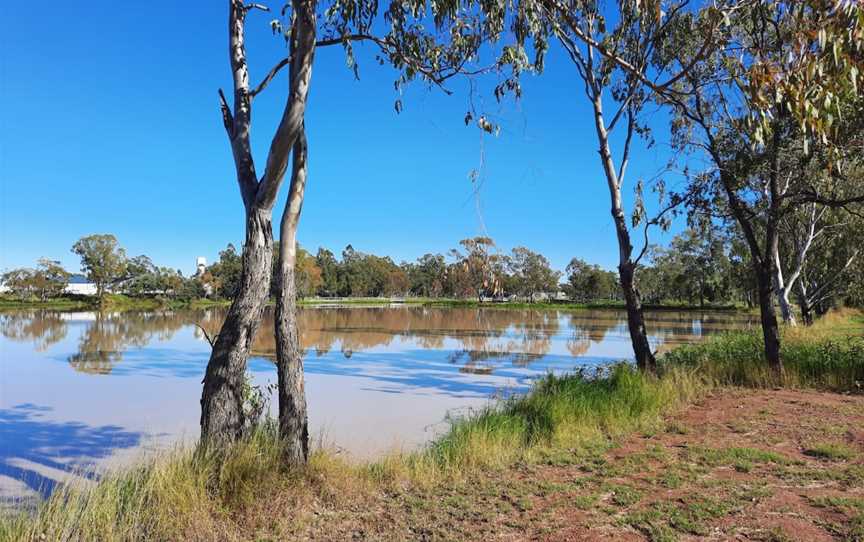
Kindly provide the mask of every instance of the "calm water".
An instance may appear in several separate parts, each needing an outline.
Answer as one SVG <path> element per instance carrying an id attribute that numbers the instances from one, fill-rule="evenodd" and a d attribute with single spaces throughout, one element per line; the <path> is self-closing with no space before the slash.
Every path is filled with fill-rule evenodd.
<path id="1" fill-rule="evenodd" d="M 300 317 L 311 430 L 318 440 L 359 457 L 397 447 L 414 448 L 446 428 L 445 418 L 486 404 L 492 396 L 526 390 L 533 378 L 548 372 L 566 372 L 580 366 L 594 366 L 632 357 L 623 311 L 551 311 L 382 307 L 378 308 L 318 308 L 302 310 Z M 154 450 L 197 437 L 201 383 L 210 349 L 198 325 L 215 334 L 221 323 L 225 309 L 193 311 L 118 313 L 27 311 L 0 313 L 0 501 L 29 499 L 45 493 L 71 473 L 118 464 Z M 718 313 L 660 312 L 648 315 L 651 341 L 660 350 L 710 334 L 748 325 L 748 316 Z M 254 345 L 250 371 L 258 384 L 274 383 L 272 316 L 268 314 Z"/>

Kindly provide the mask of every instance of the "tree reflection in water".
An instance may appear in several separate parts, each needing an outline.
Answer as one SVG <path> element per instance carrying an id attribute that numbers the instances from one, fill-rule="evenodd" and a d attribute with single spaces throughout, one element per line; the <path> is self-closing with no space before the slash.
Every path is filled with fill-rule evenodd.
<path id="1" fill-rule="evenodd" d="M 18 342 L 32 342 L 35 350 L 40 352 L 61 341 L 66 337 L 68 331 L 67 326 L 60 313 L 53 311 L 19 311 L 8 313 L 0 313 L 0 332 L 5 337 Z"/>
<path id="2" fill-rule="evenodd" d="M 447 351 L 445 359 L 465 373 L 487 374 L 504 362 L 522 368 L 549 354 L 557 337 L 566 333 L 566 350 L 575 358 L 585 356 L 592 346 L 602 343 L 611 331 L 626 337 L 626 321 L 623 312 L 608 310 L 567 311 L 547 310 L 517 310 L 493 308 L 433 308 L 410 306 L 406 307 L 345 307 L 307 308 L 300 311 L 301 348 L 319 358 L 337 350 L 349 359 L 354 353 L 393 345 L 396 340 L 401 348 L 408 346 L 421 350 Z M 204 331 L 212 337 L 217 334 L 226 311 L 222 307 L 204 310 L 108 313 L 61 313 L 49 311 L 22 311 L 0 314 L 0 333 L 11 340 L 32 342 L 37 350 L 47 349 L 68 336 L 68 320 L 83 325 L 76 352 L 68 357 L 68 362 L 75 370 L 93 374 L 108 374 L 123 360 L 124 352 L 131 348 L 143 348 L 155 340 L 167 340 L 182 328 L 195 326 L 193 334 L 204 341 Z M 695 340 L 705 334 L 742 327 L 748 318 L 740 315 L 666 311 L 651 313 L 648 319 L 649 334 L 656 347 L 663 348 Z M 271 359 L 275 357 L 272 311 L 268 310 L 253 343 L 252 355 Z"/>

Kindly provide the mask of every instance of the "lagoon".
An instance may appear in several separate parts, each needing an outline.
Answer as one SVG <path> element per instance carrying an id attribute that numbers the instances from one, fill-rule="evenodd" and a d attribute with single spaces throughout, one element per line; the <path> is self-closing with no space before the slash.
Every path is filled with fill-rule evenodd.
<path id="1" fill-rule="evenodd" d="M 484 406 L 496 397 L 527 390 L 532 380 L 545 374 L 593 368 L 633 357 L 623 310 L 542 310 L 494 308 L 439 308 L 416 306 L 321 306 L 300 309 L 301 344 L 305 352 L 306 386 L 313 442 L 355 457 L 367 457 L 394 449 L 414 449 L 447 429 L 447 419 Z M 146 454 L 193 441 L 198 436 L 201 384 L 210 349 L 202 329 L 212 336 L 219 330 L 226 308 L 215 309 L 109 313 L 91 312 L 15 311 L 0 313 L 0 502 L 16 505 L 39 498 L 73 474 L 84 479 L 103 468 L 124 464 Z M 749 314 L 728 312 L 650 311 L 646 313 L 651 344 L 660 351 L 723 331 L 745 328 L 755 323 Z M 272 313 L 268 311 L 254 345 L 248 370 L 255 384 L 264 388 L 276 381 Z"/>

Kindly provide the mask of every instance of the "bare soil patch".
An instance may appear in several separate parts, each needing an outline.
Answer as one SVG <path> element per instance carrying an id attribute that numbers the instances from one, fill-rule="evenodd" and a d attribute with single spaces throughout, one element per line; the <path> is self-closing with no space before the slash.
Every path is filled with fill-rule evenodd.
<path id="1" fill-rule="evenodd" d="M 810 391 L 722 389 L 670 419 L 657 433 L 632 436 L 606 450 L 591 454 L 562 454 L 541 465 L 523 465 L 454 485 L 424 490 L 409 487 L 350 499 L 350 507 L 336 494 L 331 502 L 319 502 L 310 517 L 304 518 L 302 533 L 294 523 L 284 535 L 309 540 L 378 540 L 623 541 L 636 540 L 864 541 L 864 397 Z"/>

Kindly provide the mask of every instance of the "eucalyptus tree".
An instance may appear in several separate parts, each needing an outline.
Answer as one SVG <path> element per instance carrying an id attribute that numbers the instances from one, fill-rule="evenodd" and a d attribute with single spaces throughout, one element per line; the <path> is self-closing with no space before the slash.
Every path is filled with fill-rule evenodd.
<path id="1" fill-rule="evenodd" d="M 461 272 L 465 285 L 477 298 L 478 302 L 482 303 L 484 295 L 495 295 L 501 292 L 501 285 L 503 261 L 500 255 L 495 252 L 495 243 L 490 237 L 484 236 L 464 239 L 459 242 L 464 250 L 451 249 L 450 255 L 455 261 L 455 267 Z"/>
<path id="2" fill-rule="evenodd" d="M 552 269 L 548 259 L 544 256 L 524 247 L 514 247 L 512 251 L 512 255 L 509 259 L 509 266 L 517 292 L 527 297 L 532 303 L 536 294 L 542 292 L 555 292 L 558 288 L 558 281 L 560 273 Z"/>
<path id="3" fill-rule="evenodd" d="M 773 299 L 778 282 L 777 263 L 781 219 L 799 206 L 814 202 L 838 208 L 857 202 L 861 194 L 838 198 L 832 190 L 825 190 L 799 175 L 815 142 L 827 143 L 835 132 L 830 120 L 837 104 L 859 100 L 847 87 L 859 85 L 860 76 L 855 68 L 847 70 L 837 65 L 859 45 L 849 44 L 850 50 L 826 53 L 830 45 L 816 38 L 832 29 L 838 33 L 843 26 L 835 18 L 860 22 L 859 6 L 844 5 L 842 9 L 821 13 L 819 0 L 799 2 L 730 1 L 714 3 L 681 22 L 666 53 L 679 66 L 689 67 L 667 92 L 657 94 L 673 107 L 673 139 L 676 145 L 706 155 L 712 167 L 695 178 L 695 185 L 707 196 L 700 203 L 735 219 L 747 244 L 757 285 L 766 360 L 777 376 L 781 374 L 780 336 Z M 700 46 L 698 37 L 720 14 L 725 24 L 708 51 Z M 794 72 L 799 69 L 820 71 L 829 83 L 821 85 L 817 78 L 799 78 Z M 800 28 L 813 28 L 806 22 L 810 16 L 824 22 L 810 39 Z M 847 71 L 853 83 L 834 85 Z"/>
<path id="4" fill-rule="evenodd" d="M 650 133 L 642 117 L 652 89 L 666 89 L 679 78 L 679 74 L 671 73 L 664 57 L 658 53 L 666 49 L 670 31 L 686 13 L 689 0 L 668 2 L 660 0 L 619 0 L 608 5 L 594 0 L 515 0 L 504 3 L 478 3 L 485 16 L 499 23 L 500 29 L 509 25 L 514 42 L 504 47 L 509 53 L 503 65 L 514 73 L 496 88 L 496 97 L 511 92 L 520 95 L 519 77 L 522 71 L 542 71 L 544 55 L 552 42 L 557 42 L 572 62 L 574 70 L 583 84 L 584 95 L 591 107 L 601 167 L 609 194 L 618 247 L 618 275 L 627 311 L 629 332 L 637 365 L 643 370 L 655 371 L 656 361 L 648 340 L 641 298 L 636 277 L 640 260 L 648 251 L 648 226 L 669 226 L 669 216 L 683 200 L 681 195 L 666 193 L 662 181 L 655 185 L 661 201 L 659 213 L 651 218 L 647 217 L 641 194 L 641 182 L 633 184 L 638 200 L 628 218 L 624 203 L 624 186 L 634 140 L 641 137 L 650 142 Z M 634 251 L 631 229 L 639 227 L 646 241 L 641 250 Z M 528 58 L 532 49 L 535 56 L 533 61 Z"/>
<path id="5" fill-rule="evenodd" d="M 416 263 L 403 264 L 408 274 L 411 293 L 418 296 L 425 297 L 436 297 L 442 294 L 444 290 L 446 267 L 446 262 L 443 255 L 428 253 L 417 259 Z"/>
<path id="6" fill-rule="evenodd" d="M 331 297 L 338 294 L 339 286 L 339 263 L 333 253 L 325 248 L 319 247 L 315 257 L 316 266 L 321 270 L 321 276 L 322 282 L 317 293 L 326 297 Z"/>
<path id="7" fill-rule="evenodd" d="M 111 234 L 94 234 L 81 238 L 73 244 L 72 251 L 81 258 L 81 265 L 89 280 L 95 284 L 98 297 L 102 298 L 107 287 L 124 277 L 126 273 L 127 261 L 125 250 L 120 247 L 115 236 Z"/>
<path id="8" fill-rule="evenodd" d="M 286 57 L 278 61 L 257 86 L 251 86 L 245 44 L 246 18 L 252 10 L 270 11 L 263 4 L 229 0 L 228 27 L 229 56 L 233 80 L 233 108 L 223 92 L 219 91 L 223 122 L 231 147 L 246 218 L 246 230 L 239 287 L 211 353 L 204 380 L 201 421 L 202 439 L 206 444 L 223 445 L 240 437 L 245 429 L 242 386 L 249 349 L 259 323 L 269 287 L 273 254 L 272 209 L 293 154 L 292 174 L 287 202 L 280 228 L 279 288 L 276 324 L 281 433 L 286 445 L 286 455 L 289 462 L 304 460 L 307 454 L 305 401 L 302 378 L 302 360 L 297 342 L 294 266 L 296 257 L 296 233 L 303 201 L 307 167 L 304 119 L 316 47 L 343 46 L 350 65 L 356 69 L 352 44 L 363 40 L 374 44 L 380 52 L 379 59 L 400 71 L 397 87 L 419 77 L 437 84 L 460 70 L 474 54 L 481 39 L 468 16 L 440 20 L 437 28 L 445 39 L 444 45 L 421 23 L 427 6 L 422 1 L 396 2 L 381 7 L 375 0 L 333 0 L 324 5 L 315 0 L 293 0 L 281 8 L 283 20 L 275 19 L 270 22 L 273 31 L 284 36 L 288 49 Z M 251 149 L 252 102 L 287 66 L 289 86 L 282 115 L 272 139 L 263 174 L 258 175 Z"/>
<path id="9" fill-rule="evenodd" d="M 576 301 L 584 303 L 601 300 L 610 300 L 617 297 L 618 291 L 616 284 L 618 280 L 614 272 L 605 270 L 595 264 L 590 264 L 579 258 L 573 258 L 566 267 L 568 287 L 571 298 Z"/>
<path id="10" fill-rule="evenodd" d="M 863 234 L 864 218 L 860 215 L 822 208 L 818 221 L 814 225 L 810 214 L 790 232 L 791 245 L 799 249 L 795 256 L 795 264 L 796 280 L 789 285 L 794 287 L 795 298 L 798 304 L 803 322 L 808 325 L 812 323 L 815 316 L 820 316 L 835 304 L 836 300 L 856 288 L 854 272 L 856 267 L 861 268 Z M 806 257 L 801 257 L 799 252 L 806 247 L 807 252 Z"/>
<path id="11" fill-rule="evenodd" d="M 11 294 L 19 298 L 23 302 L 34 293 L 42 301 L 61 295 L 68 284 L 71 275 L 56 261 L 46 258 L 39 258 L 37 269 L 24 268 L 12 269 L 0 275 L 0 284 L 4 285 Z"/>
<path id="12" fill-rule="evenodd" d="M 64 291 L 68 285 L 71 274 L 64 269 L 59 261 L 53 260 L 49 258 L 40 258 L 37 262 L 37 269 L 34 276 L 35 280 L 35 287 L 40 299 L 44 301 L 50 298 L 60 296 Z"/>

